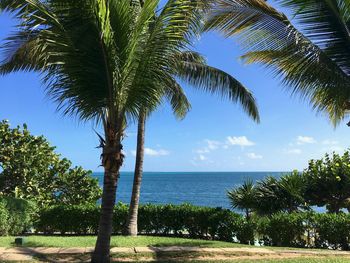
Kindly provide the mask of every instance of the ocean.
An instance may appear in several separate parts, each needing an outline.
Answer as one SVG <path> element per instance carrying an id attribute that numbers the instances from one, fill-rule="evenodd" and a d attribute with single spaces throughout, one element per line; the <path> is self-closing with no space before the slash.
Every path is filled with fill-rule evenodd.
<path id="1" fill-rule="evenodd" d="M 144 172 L 142 181 L 140 203 L 165 204 L 175 204 L 190 203 L 195 205 L 204 206 L 230 208 L 230 204 L 226 196 L 226 191 L 241 184 L 246 178 L 250 178 L 254 181 L 258 181 L 269 175 L 279 177 L 284 172 Z M 122 172 L 117 191 L 117 202 L 129 203 L 131 195 L 133 179 L 133 172 Z M 100 185 L 102 185 L 103 173 L 93 173 L 94 177 L 98 178 Z"/>

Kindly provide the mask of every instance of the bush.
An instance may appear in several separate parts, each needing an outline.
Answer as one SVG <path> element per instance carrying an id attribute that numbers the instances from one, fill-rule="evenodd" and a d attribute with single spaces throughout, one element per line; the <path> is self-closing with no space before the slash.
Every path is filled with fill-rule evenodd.
<path id="1" fill-rule="evenodd" d="M 309 246 L 349 249 L 350 233 L 350 215 L 344 214 L 317 214 L 310 212 L 299 213 L 295 212 L 290 214 L 281 212 L 265 217 L 253 217 L 248 220 L 241 215 L 226 209 L 194 206 L 189 204 L 177 205 L 156 205 L 148 204 L 139 206 L 138 228 L 141 234 L 186 236 L 193 238 L 217 240 L 232 242 L 239 242 L 243 244 L 254 244 L 256 234 L 265 245 L 301 247 Z M 35 225 L 36 231 L 50 234 L 54 233 L 69 234 L 96 234 L 97 230 L 100 212 L 100 207 L 91 205 L 65 206 L 61 205 L 44 209 L 39 212 L 39 217 Z M 114 208 L 113 223 L 113 234 L 122 234 L 128 214 L 128 206 L 119 202 Z M 8 224 L 1 219 L 7 218 L 7 211 L 0 201 L 0 233 L 6 234 L 9 228 Z M 310 243 L 315 236 L 315 243 Z"/>
<path id="2" fill-rule="evenodd" d="M 29 230 L 33 225 L 33 221 L 35 214 L 36 210 L 35 203 L 21 199 L 6 197 L 3 198 L 7 210 L 9 215 L 8 219 L 9 231 L 9 235 L 17 235 Z"/>
<path id="3" fill-rule="evenodd" d="M 233 241 L 234 236 L 239 235 L 243 237 L 243 226 L 245 222 L 242 216 L 229 210 L 219 208 L 199 207 L 187 204 L 178 206 L 172 205 L 154 205 L 148 204 L 139 206 L 138 228 L 140 233 L 162 235 L 171 235 L 182 236 L 186 234 L 190 237 L 195 238 L 214 239 L 228 241 Z M 36 231 L 50 234 L 55 233 L 68 234 L 66 233 L 83 234 L 93 234 L 97 232 L 98 221 L 99 217 L 99 207 L 86 205 L 72 206 L 64 206 L 60 205 L 43 209 L 39 212 L 39 218 L 35 225 Z M 121 234 L 125 225 L 128 213 L 128 206 L 120 203 L 114 207 L 113 224 L 113 234 Z"/>
<path id="4" fill-rule="evenodd" d="M 345 250 L 349 250 L 350 230 L 350 215 L 342 213 L 338 214 L 317 214 L 315 217 L 315 227 L 317 234 L 316 238 L 315 243 L 317 247 L 327 248 L 330 247 L 334 249 L 340 248 Z"/>
<path id="5" fill-rule="evenodd" d="M 22 199 L 11 198 L 7 197 L 0 197 L 0 235 L 17 235 L 27 231 L 32 227 L 35 213 L 35 207 L 33 203 Z"/>
<path id="6" fill-rule="evenodd" d="M 280 212 L 272 215 L 269 217 L 264 217 L 258 220 L 258 231 L 260 235 L 261 235 L 265 245 L 280 246 L 294 246 L 301 247 L 305 246 L 305 241 L 301 238 L 305 234 L 306 228 L 304 222 L 303 214 L 299 213 L 293 213 L 289 214 Z"/>
<path id="7" fill-rule="evenodd" d="M 8 233 L 9 227 L 8 220 L 9 216 L 8 211 L 7 212 L 5 201 L 4 203 L 1 199 L 0 201 L 0 236 L 7 235 Z"/>
<path id="8" fill-rule="evenodd" d="M 21 127 L 11 128 L 7 121 L 0 121 L 0 192 L 2 196 L 32 200 L 40 207 L 50 206 L 60 204 L 72 205 L 89 204 L 95 204 L 101 195 L 101 190 L 98 184 L 98 180 L 91 176 L 92 171 L 87 171 L 80 167 L 72 167 L 72 163 L 55 152 L 55 148 L 42 136 L 35 136 L 30 133 L 26 126 Z"/>
<path id="9" fill-rule="evenodd" d="M 71 233 L 80 234 L 97 233 L 98 222 L 100 209 L 96 206 L 87 205 L 67 206 L 62 206 L 55 206 L 43 209 L 39 213 L 39 218 L 35 225 L 37 232 L 42 232 L 46 234 L 52 234 L 58 232 L 62 234 Z"/>

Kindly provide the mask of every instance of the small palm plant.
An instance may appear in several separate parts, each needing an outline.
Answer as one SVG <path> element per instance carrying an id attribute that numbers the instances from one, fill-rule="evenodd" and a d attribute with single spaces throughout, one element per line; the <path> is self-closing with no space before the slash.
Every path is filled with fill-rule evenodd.
<path id="1" fill-rule="evenodd" d="M 302 98 L 308 99 L 316 110 L 328 114 L 332 122 L 336 125 L 347 116 L 350 109 L 350 4 L 348 0 L 275 0 L 291 12 L 291 16 L 296 19 L 300 31 L 289 21 L 286 15 L 278 11 L 263 0 L 219 0 L 213 3 L 207 26 L 208 30 L 217 29 L 227 37 L 235 36 L 248 53 L 241 58 L 248 63 L 261 63 L 271 70 L 273 74 L 280 78 L 285 85 L 291 88 L 293 93 L 297 92 L 301 94 Z"/>
<path id="2" fill-rule="evenodd" d="M 247 219 L 250 219 L 252 212 L 256 209 L 257 197 L 257 193 L 256 188 L 253 181 L 250 179 L 246 179 L 243 183 L 242 185 L 227 192 L 227 195 L 230 201 L 232 208 L 236 209 L 243 210 Z"/>

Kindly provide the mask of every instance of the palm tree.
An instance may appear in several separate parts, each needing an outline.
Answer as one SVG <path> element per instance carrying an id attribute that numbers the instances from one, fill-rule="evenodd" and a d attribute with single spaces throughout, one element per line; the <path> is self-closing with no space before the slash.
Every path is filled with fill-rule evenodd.
<path id="1" fill-rule="evenodd" d="M 299 208 L 304 209 L 308 209 L 308 206 L 306 205 L 304 196 L 305 190 L 305 181 L 302 175 L 297 171 L 293 171 L 292 173 L 283 175 L 279 178 L 268 176 L 263 180 L 258 182 L 256 188 L 256 209 L 259 214 L 265 214 L 269 215 L 281 211 L 291 213 L 299 210 Z"/>
<path id="2" fill-rule="evenodd" d="M 109 262 L 110 239 L 112 231 L 112 218 L 120 169 L 124 159 L 122 143 L 127 122 L 136 119 L 144 108 L 149 112 L 157 107 L 165 96 L 172 98 L 184 93 L 174 77 L 174 69 L 178 66 L 175 56 L 187 49 L 192 38 L 199 33 L 205 1 L 171 0 L 159 11 L 155 21 L 153 16 L 157 12 L 158 0 L 146 1 L 142 9 L 137 1 L 107 0 L 52 0 L 48 1 L 30 0 L 0 0 L 0 9 L 13 13 L 18 23 L 15 31 L 1 48 L 5 57 L 0 66 L 0 73 L 5 74 L 16 71 L 39 71 L 49 96 L 58 103 L 58 109 L 67 115 L 74 115 L 83 121 L 92 120 L 102 126 L 103 134 L 99 135 L 102 151 L 101 158 L 104 169 L 103 191 L 98 235 L 94 253 L 92 257 L 92 262 Z M 241 102 L 245 109 L 254 116 L 258 116 L 254 98 L 242 85 L 242 93 L 228 93 L 232 97 Z M 203 84 L 199 80 L 186 74 L 184 78 L 195 84 Z M 209 91 L 217 92 L 215 82 L 206 87 Z M 177 100 L 170 99 L 172 104 L 177 105 Z M 200 72 L 205 72 L 202 68 L 198 67 Z M 218 81 L 230 81 L 226 79 Z"/>
<path id="3" fill-rule="evenodd" d="M 218 0 L 212 6 L 212 10 L 205 28 L 219 30 L 227 37 L 237 35 L 237 39 L 248 52 L 242 58 L 248 63 L 258 62 L 271 69 L 273 74 L 283 80 L 283 84 L 291 88 L 293 93 L 297 92 L 310 101 L 315 110 L 327 113 L 335 126 L 347 116 L 350 108 L 350 2 L 346 0 L 277 0 L 275 1 L 291 11 L 291 16 L 295 18 L 301 32 L 296 29 L 284 14 L 278 11 L 263 0 Z"/>
<path id="4" fill-rule="evenodd" d="M 248 179 L 244 181 L 242 185 L 227 192 L 227 195 L 231 203 L 232 208 L 236 209 L 244 210 L 245 212 L 246 217 L 249 221 L 251 214 L 254 210 L 256 208 L 257 198 L 257 193 L 256 188 L 252 180 Z"/>
<path id="5" fill-rule="evenodd" d="M 173 70 L 174 77 L 181 79 L 185 82 L 201 90 L 218 93 L 221 96 L 229 98 L 231 101 L 236 102 L 238 98 L 243 107 L 247 110 L 248 115 L 256 121 L 259 121 L 259 117 L 255 109 L 253 104 L 249 105 L 244 101 L 251 100 L 251 95 L 240 83 L 227 73 L 216 68 L 208 66 L 204 58 L 199 53 L 188 51 L 177 54 L 174 58 L 177 62 Z M 136 236 L 138 232 L 137 225 L 137 219 L 141 185 L 143 168 L 145 136 L 146 111 L 141 111 L 139 117 L 138 123 L 137 142 L 136 157 L 133 186 L 126 228 L 126 235 Z"/>

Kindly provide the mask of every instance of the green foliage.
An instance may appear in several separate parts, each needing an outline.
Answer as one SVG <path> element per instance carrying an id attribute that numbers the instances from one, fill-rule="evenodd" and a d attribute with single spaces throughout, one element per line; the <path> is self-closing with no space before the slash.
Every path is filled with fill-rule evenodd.
<path id="1" fill-rule="evenodd" d="M 334 153 L 330 156 L 327 153 L 324 158 L 319 160 L 311 160 L 308 167 L 303 173 L 305 180 L 306 189 L 305 194 L 305 198 L 311 205 L 322 206 L 326 206 L 329 212 L 334 212 L 338 213 L 340 209 L 349 207 L 350 189 L 350 155 L 348 150 L 342 155 Z"/>
<path id="2" fill-rule="evenodd" d="M 296 171 L 291 172 L 293 173 L 283 175 L 279 178 L 275 178 L 270 176 L 261 181 L 257 183 L 256 189 L 255 210 L 260 214 L 270 214 L 275 213 L 281 211 L 285 211 L 290 213 L 306 207 L 304 199 L 304 180 L 303 176 Z"/>
<path id="3" fill-rule="evenodd" d="M 32 227 L 35 216 L 36 208 L 33 202 L 30 202 L 22 199 L 18 199 L 7 197 L 0 197 L 0 235 L 17 235 L 27 231 Z"/>
<path id="4" fill-rule="evenodd" d="M 227 192 L 227 195 L 230 201 L 232 208 L 236 208 L 242 210 L 244 210 L 246 215 L 246 219 L 250 217 L 252 212 L 256 207 L 257 193 L 256 188 L 252 180 L 250 179 L 246 179 L 242 185 Z"/>
<path id="5" fill-rule="evenodd" d="M 242 240 L 244 243 L 248 240 L 252 240 L 251 232 L 247 233 L 247 222 L 242 216 L 225 209 L 217 208 L 201 207 L 185 204 L 179 206 L 171 205 L 154 205 L 149 204 L 140 206 L 138 222 L 139 233 L 159 235 L 171 235 L 182 236 L 186 234 L 192 238 L 198 238 L 228 241 L 232 241 L 235 236 Z M 64 234 L 68 233 L 85 234 L 96 234 L 99 216 L 99 207 L 86 205 L 74 206 L 61 205 L 44 209 L 39 212 L 39 217 L 35 225 L 36 231 L 53 234 L 58 232 Z M 118 234 L 122 233 L 126 222 L 128 211 L 128 206 L 120 203 L 114 207 L 113 222 L 113 233 Z"/>
<path id="6" fill-rule="evenodd" d="M 283 246 L 304 246 L 305 244 L 301 237 L 304 235 L 306 228 L 305 229 L 303 214 L 297 213 L 285 213 L 282 212 L 271 215 L 270 217 L 264 217 L 259 220 L 258 227 L 258 231 L 264 241 L 264 245 Z"/>
<path id="7" fill-rule="evenodd" d="M 0 198 L 6 204 L 6 208 L 9 214 L 7 222 L 9 229 L 8 234 L 12 235 L 16 235 L 20 234 L 25 231 L 28 231 L 33 224 L 33 220 L 36 214 L 36 208 L 35 203 L 26 200 L 8 197 L 3 197 L 5 198 Z"/>
<path id="8" fill-rule="evenodd" d="M 9 214 L 7 208 L 6 210 L 6 205 L 4 201 L 2 200 L 0 200 L 0 236 L 3 236 L 8 234 L 9 226 L 8 222 Z"/>
<path id="9" fill-rule="evenodd" d="M 285 14 L 281 13 L 266 1 L 254 0 L 218 0 L 213 7 L 206 29 L 218 29 L 226 36 L 240 35 L 237 39 L 248 52 L 243 57 L 247 63 L 262 63 L 277 77 L 281 79 L 283 84 L 291 88 L 292 93 L 299 92 L 302 98 L 308 99 L 316 110 L 327 113 L 335 125 L 348 115 L 350 92 L 350 48 L 349 20 L 350 6 L 348 0 L 329 1 L 307 0 L 278 0 L 288 11 L 298 25 L 298 29 L 294 27 Z"/>
<path id="10" fill-rule="evenodd" d="M 336 214 L 317 214 L 313 212 L 295 212 L 291 213 L 281 212 L 262 217 L 254 216 L 247 220 L 241 215 L 226 209 L 194 206 L 189 204 L 175 205 L 156 205 L 148 204 L 140 206 L 138 222 L 138 229 L 140 234 L 168 236 L 179 236 L 200 239 L 207 239 L 241 243 L 242 244 L 253 244 L 257 238 L 268 246 L 311 247 L 331 247 L 335 249 L 349 249 L 350 237 L 350 215 L 342 213 Z M 65 234 L 96 234 L 99 219 L 100 207 L 91 205 L 83 205 L 75 206 L 62 205 L 45 208 L 39 212 L 39 216 L 34 225 L 36 231 L 48 234 L 58 233 Z M 113 234 L 122 234 L 127 219 L 128 209 L 127 205 L 120 203 L 115 206 L 113 214 Z M 6 224 L 0 224 L 1 233 L 5 235 L 10 227 Z M 7 209 L 3 210 L 0 201 L 0 214 L 8 215 Z"/>
<path id="11" fill-rule="evenodd" d="M 42 136 L 32 136 L 25 125 L 22 127 L 11 128 L 7 121 L 1 121 L 0 126 L 0 195 L 25 199 L 34 200 L 40 207 L 62 203 L 67 204 L 95 203 L 100 196 L 101 191 L 98 185 L 98 181 L 90 176 L 92 172 L 86 171 L 80 167 L 71 168 L 71 162 L 66 159 L 61 159 L 59 155 L 54 152 L 55 148 L 51 146 L 47 140 Z"/>
<path id="12" fill-rule="evenodd" d="M 317 237 L 315 241 L 315 246 L 326 248 L 331 247 L 334 249 L 338 249 L 340 248 L 345 250 L 349 250 L 350 238 L 350 215 L 342 213 L 338 214 L 331 214 L 319 214 L 315 215 L 315 229 L 317 233 Z"/>

